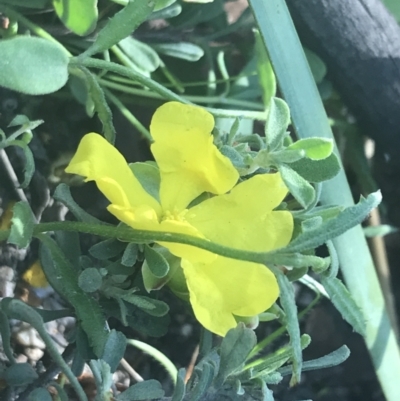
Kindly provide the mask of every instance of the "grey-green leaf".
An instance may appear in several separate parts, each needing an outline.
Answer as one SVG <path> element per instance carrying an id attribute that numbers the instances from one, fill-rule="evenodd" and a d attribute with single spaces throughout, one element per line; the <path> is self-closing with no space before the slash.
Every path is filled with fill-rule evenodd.
<path id="1" fill-rule="evenodd" d="M 104 351 L 101 359 L 105 361 L 110 367 L 111 372 L 115 372 L 120 362 L 124 355 L 127 343 L 126 342 L 126 337 L 122 332 L 112 329 L 108 335 L 107 340 L 105 344 Z"/>
<path id="2" fill-rule="evenodd" d="M 44 388 L 37 388 L 31 392 L 29 396 L 28 401 L 52 401 L 52 398 L 49 392 Z"/>
<path id="3" fill-rule="evenodd" d="M 282 164 L 278 165 L 278 169 L 281 174 L 283 180 L 290 192 L 303 208 L 307 208 L 310 204 L 311 205 L 315 198 L 315 191 L 313 187 L 302 177 L 295 171 L 286 165 Z"/>
<path id="4" fill-rule="evenodd" d="M 276 98 L 272 98 L 270 102 L 269 112 L 267 121 L 265 127 L 265 135 L 267 147 L 269 151 L 273 151 L 278 150 L 281 148 L 285 134 L 286 134 L 286 130 L 290 122 L 290 112 L 287 104 L 282 99 Z"/>
<path id="5" fill-rule="evenodd" d="M 294 170 L 307 181 L 315 183 L 329 180 L 337 175 L 341 169 L 338 157 L 333 153 L 325 159 L 319 160 L 313 160 L 306 158 L 290 163 L 290 167 Z"/>
<path id="6" fill-rule="evenodd" d="M 345 320 L 352 326 L 355 331 L 364 336 L 365 334 L 365 317 L 347 289 L 341 281 L 335 277 L 326 277 L 321 274 L 321 282 L 329 295 L 332 302 Z"/>
<path id="7" fill-rule="evenodd" d="M 155 2 L 150 0 L 132 0 L 124 8 L 113 16 L 99 33 L 95 41 L 81 56 L 82 57 L 90 56 L 108 49 L 123 39 L 132 34 L 132 33 L 140 24 L 146 20 L 153 10 Z"/>
<path id="8" fill-rule="evenodd" d="M 79 276 L 78 280 L 78 284 L 80 288 L 84 291 L 89 293 L 97 291 L 101 286 L 102 284 L 102 276 L 97 268 L 92 267 L 84 270 L 82 272 Z"/>
<path id="9" fill-rule="evenodd" d="M 52 287 L 74 307 L 76 315 L 83 329 L 87 335 L 90 343 L 96 356 L 100 357 L 103 352 L 105 342 L 107 337 L 106 324 L 106 320 L 100 307 L 97 301 L 96 301 L 79 287 L 77 273 L 54 240 L 47 235 L 39 234 L 38 236 L 41 241 L 40 250 L 39 248 L 40 259 L 45 275 Z"/>
<path id="10" fill-rule="evenodd" d="M 32 382 L 39 377 L 36 372 L 33 368 L 29 363 L 18 363 L 12 365 L 5 370 L 2 374 L 2 378 L 6 381 L 9 386 L 24 386 Z"/>
<path id="11" fill-rule="evenodd" d="M 220 352 L 220 367 L 216 378 L 215 379 L 215 386 L 218 387 L 222 386 L 228 376 L 237 371 L 244 363 L 249 354 L 256 344 L 257 340 L 254 331 L 245 327 L 243 323 L 239 323 L 237 327 L 228 331 L 222 342 Z"/>
<path id="12" fill-rule="evenodd" d="M 161 54 L 172 57 L 192 62 L 198 61 L 204 54 L 204 50 L 199 46 L 189 42 L 179 42 L 177 43 L 167 43 L 153 44 L 152 46 L 155 50 Z"/>
<path id="13" fill-rule="evenodd" d="M 347 208 L 339 213 L 336 217 L 325 221 L 315 229 L 309 230 L 301 234 L 284 249 L 284 253 L 299 252 L 310 249 L 314 249 L 328 241 L 342 234 L 351 228 L 362 222 L 374 208 L 378 206 L 382 199 L 380 191 L 371 194 L 366 198 L 362 198 L 358 204 Z"/>
<path id="14" fill-rule="evenodd" d="M 18 36 L 11 39 L 0 40 L 0 86 L 19 92 L 30 95 L 42 95 L 51 93 L 56 91 L 63 87 L 67 81 L 68 77 L 68 56 L 65 50 L 61 46 L 42 38 L 26 36 Z"/>
<path id="15" fill-rule="evenodd" d="M 164 392 L 161 387 L 161 384 L 157 381 L 152 379 L 141 382 L 135 384 L 116 397 L 117 401 L 138 401 L 151 400 L 163 397 L 164 396 Z"/>
<path id="16" fill-rule="evenodd" d="M 280 291 L 280 302 L 286 314 L 287 324 L 287 330 L 290 337 L 290 342 L 293 352 L 292 359 L 293 363 L 292 372 L 291 385 L 294 385 L 300 382 L 300 378 L 302 369 L 302 350 L 299 323 L 297 315 L 297 308 L 295 300 L 293 285 L 289 281 L 287 277 L 282 272 L 277 275 Z"/>
<path id="17" fill-rule="evenodd" d="M 165 257 L 155 250 L 149 246 L 145 244 L 145 257 L 149 268 L 154 275 L 155 276 L 161 278 L 166 276 L 169 270 L 169 266 L 168 262 Z"/>
<path id="18" fill-rule="evenodd" d="M 22 201 L 15 204 L 13 208 L 13 215 L 12 220 L 11 231 L 8 239 L 8 243 L 14 244 L 21 248 L 26 248 L 30 243 L 32 238 L 34 225 L 35 224 L 33 215 L 30 207 L 28 203 Z"/>

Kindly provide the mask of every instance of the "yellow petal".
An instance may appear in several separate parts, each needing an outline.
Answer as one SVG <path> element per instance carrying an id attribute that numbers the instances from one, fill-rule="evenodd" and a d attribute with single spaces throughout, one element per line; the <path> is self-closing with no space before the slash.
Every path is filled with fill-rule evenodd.
<path id="1" fill-rule="evenodd" d="M 177 102 L 168 102 L 156 110 L 149 128 L 155 142 L 150 147 L 160 169 L 161 177 L 160 199 L 164 210 L 183 210 L 191 201 L 204 192 L 210 192 L 214 194 L 223 194 L 230 190 L 238 180 L 239 176 L 229 159 L 222 155 L 213 143 L 211 132 L 214 126 L 214 120 L 212 115 L 202 108 L 195 106 L 182 104 Z"/>
<path id="2" fill-rule="evenodd" d="M 48 286 L 49 284 L 43 271 L 41 265 L 39 261 L 36 261 L 26 270 L 22 277 L 23 279 L 33 287 L 38 288 L 44 288 Z"/>
<path id="3" fill-rule="evenodd" d="M 290 212 L 284 211 L 271 211 L 283 201 L 287 193 L 287 189 L 278 173 L 257 175 L 235 186 L 229 194 L 208 199 L 190 209 L 186 216 L 187 221 L 196 228 L 208 239 L 219 244 L 243 250 L 265 252 L 285 246 L 289 243 L 293 230 L 293 218 Z"/>
<path id="4" fill-rule="evenodd" d="M 183 258 L 182 264 L 190 294 L 190 299 L 196 318 L 205 328 L 219 335 L 224 336 L 228 330 L 236 326 L 236 321 L 233 315 L 247 317 L 253 316 L 263 312 L 272 306 L 279 294 L 279 288 L 275 277 L 271 271 L 264 265 L 225 258 L 218 256 L 211 264 L 205 264 L 197 263 L 193 264 Z"/>
<path id="5" fill-rule="evenodd" d="M 131 208 L 142 205 L 146 205 L 155 210 L 156 214 L 161 214 L 161 209 L 158 202 L 144 190 L 132 172 L 122 154 L 104 138 L 100 135 L 95 133 L 90 133 L 83 137 L 76 152 L 69 165 L 65 170 L 66 172 L 80 175 L 85 177 L 87 181 L 95 181 L 99 189 L 107 198 L 111 203 L 126 208 Z"/>

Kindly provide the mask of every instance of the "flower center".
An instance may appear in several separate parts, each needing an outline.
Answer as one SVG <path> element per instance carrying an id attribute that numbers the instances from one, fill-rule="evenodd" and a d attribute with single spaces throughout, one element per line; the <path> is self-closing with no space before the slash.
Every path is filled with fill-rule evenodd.
<path id="1" fill-rule="evenodd" d="M 162 217 L 161 216 L 161 221 L 172 220 L 181 222 L 185 222 L 186 221 L 185 216 L 187 214 L 188 210 L 186 209 L 182 211 L 174 210 L 171 211 L 169 210 L 164 211 Z"/>

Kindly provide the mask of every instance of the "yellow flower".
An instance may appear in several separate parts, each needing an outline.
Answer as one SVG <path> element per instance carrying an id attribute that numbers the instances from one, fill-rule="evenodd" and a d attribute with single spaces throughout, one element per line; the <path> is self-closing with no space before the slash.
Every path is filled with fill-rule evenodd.
<path id="1" fill-rule="evenodd" d="M 48 283 L 45 275 L 42 269 L 40 262 L 37 260 L 26 270 L 22 277 L 23 279 L 33 287 L 38 288 L 44 288 L 48 287 L 49 283 Z"/>
<path id="2" fill-rule="evenodd" d="M 265 252 L 285 246 L 289 243 L 293 229 L 293 219 L 288 211 L 273 211 L 288 193 L 278 173 L 257 175 L 235 186 L 240 177 L 229 159 L 222 155 L 213 143 L 211 132 L 214 126 L 213 116 L 202 108 L 171 101 L 160 107 L 153 116 L 150 128 L 154 143 L 150 146 L 160 172 L 160 184 L 159 201 L 145 191 L 121 154 L 100 135 L 93 133 L 87 134 L 82 140 L 76 153 L 66 171 L 84 176 L 87 181 L 94 180 L 99 188 L 111 203 L 107 209 L 124 223 L 136 229 L 180 233 L 206 239 L 219 244 L 243 250 Z M 236 326 L 235 316 L 253 316 L 265 311 L 274 303 L 280 293 L 274 274 L 262 264 L 240 261 L 224 257 L 187 245 L 171 243 L 160 243 L 180 258 L 190 295 L 190 300 L 196 317 L 206 329 L 223 336 L 231 328 Z M 192 201 L 205 192 L 217 195 L 188 208 Z"/>

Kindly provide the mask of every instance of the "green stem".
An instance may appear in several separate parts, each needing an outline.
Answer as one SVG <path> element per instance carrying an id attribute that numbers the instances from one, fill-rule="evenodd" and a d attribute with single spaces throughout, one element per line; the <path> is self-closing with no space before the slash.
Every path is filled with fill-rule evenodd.
<path id="1" fill-rule="evenodd" d="M 111 62 L 98 59 L 90 58 L 86 58 L 82 59 L 77 57 L 71 59 L 70 64 L 78 66 L 84 66 L 88 68 L 94 68 L 102 70 L 107 70 L 126 77 L 138 82 L 147 88 L 151 89 L 165 99 L 173 101 L 176 101 L 187 104 L 190 103 L 185 99 L 166 88 L 157 82 L 149 78 L 142 74 L 131 69 L 116 63 Z"/>
<path id="2" fill-rule="evenodd" d="M 251 252 L 227 247 L 213 243 L 207 240 L 186 235 L 174 233 L 153 231 L 136 230 L 126 226 L 116 226 L 78 222 L 64 221 L 62 222 L 41 223 L 34 226 L 33 235 L 51 231 L 72 231 L 96 235 L 107 238 L 117 238 L 123 241 L 139 243 L 150 243 L 154 242 L 179 243 L 194 246 L 222 256 L 240 260 L 263 264 L 273 264 L 276 257 L 280 257 L 267 252 Z M 0 230 L 0 242 L 7 239 L 11 230 Z"/>
<path id="3" fill-rule="evenodd" d="M 282 92 L 291 110 L 293 124 L 300 138 L 313 137 L 333 138 L 325 111 L 288 10 L 284 0 L 250 0 L 251 6 L 267 49 Z M 396 401 L 400 399 L 400 387 L 398 383 L 398 373 L 400 369 L 400 355 L 394 332 L 386 311 L 384 299 L 369 250 L 361 226 L 357 226 L 332 241 L 337 251 L 342 272 L 349 290 L 365 316 L 366 326 L 366 335 L 365 340 L 385 395 L 388 401 Z M 335 204 L 345 206 L 353 205 L 352 195 L 344 171 L 323 185 L 321 200 L 323 204 Z"/>
<path id="4" fill-rule="evenodd" d="M 107 89 L 103 89 L 107 97 L 119 110 L 124 117 L 142 134 L 144 138 L 145 138 L 151 142 L 153 141 L 152 137 L 150 133 L 141 123 L 130 111 L 120 100 L 109 91 Z"/>
<path id="5" fill-rule="evenodd" d="M 257 113 L 257 115 L 261 115 L 264 117 L 261 119 L 265 119 L 266 112 L 260 112 L 265 109 L 261 103 L 259 103 L 227 98 L 223 95 L 211 96 L 204 96 L 184 95 L 185 103 L 193 102 L 200 104 L 216 103 L 221 104 L 238 107 L 251 107 L 255 109 L 260 111 L 252 111 L 252 113 Z M 109 80 L 101 79 L 100 82 L 102 85 L 112 89 L 118 90 L 122 92 L 144 97 L 156 99 L 162 99 L 165 97 L 163 95 L 157 92 L 151 92 L 145 89 L 137 88 L 108 81 Z"/>

